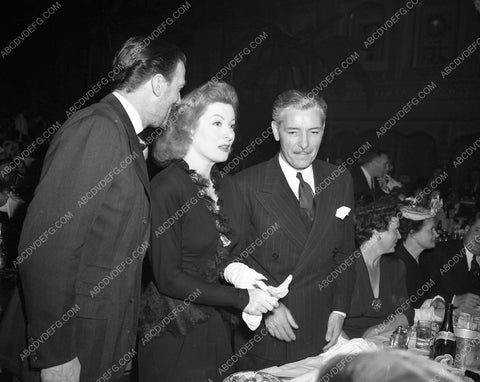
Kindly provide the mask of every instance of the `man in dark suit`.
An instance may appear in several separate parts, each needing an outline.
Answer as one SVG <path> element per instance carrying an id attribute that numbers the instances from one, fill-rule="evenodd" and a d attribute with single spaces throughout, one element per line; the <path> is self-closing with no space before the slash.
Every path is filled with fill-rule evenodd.
<path id="1" fill-rule="evenodd" d="M 389 159 L 386 153 L 379 150 L 372 150 L 365 154 L 359 161 L 359 165 L 354 167 L 351 171 L 351 173 L 354 185 L 354 193 L 355 203 L 359 205 L 367 204 L 386 194 L 382 190 L 378 181 L 378 178 L 382 178 L 386 175 L 389 164 Z"/>
<path id="2" fill-rule="evenodd" d="M 442 295 L 447 302 L 452 301 L 455 307 L 462 309 L 474 309 L 480 305 L 480 212 L 477 212 L 470 222 L 470 227 L 462 240 L 451 241 L 438 244 L 434 250 L 425 252 L 420 255 L 420 265 L 424 272 L 428 274 L 435 282 L 436 293 Z"/>
<path id="3" fill-rule="evenodd" d="M 236 333 L 235 344 L 237 351 L 249 340 L 261 338 L 240 360 L 238 365 L 241 370 L 256 370 L 295 361 L 318 354 L 335 344 L 341 331 L 345 315 L 348 310 L 354 280 L 353 267 L 345 265 L 345 261 L 354 249 L 352 212 L 346 217 L 337 210 L 341 207 L 353 208 L 353 184 L 348 171 L 341 171 L 326 162 L 315 160 L 324 132 L 327 105 L 324 100 L 318 97 L 310 98 L 303 91 L 289 90 L 278 96 L 274 104 L 272 127 L 275 139 L 280 142 L 280 153 L 267 161 L 243 171 L 234 177 L 237 195 L 235 199 L 235 223 L 245 235 L 246 244 L 256 243 L 255 248 L 245 260 L 248 265 L 268 278 L 267 283 L 277 285 L 290 274 L 294 275 L 289 293 L 281 302 L 280 306 L 267 316 L 261 326 L 254 333 L 245 328 Z M 270 236 L 266 236 L 272 226 L 278 228 Z M 341 264 L 346 268 L 336 269 Z M 327 180 L 333 176 L 335 181 Z"/>
<path id="4" fill-rule="evenodd" d="M 128 39 L 114 58 L 113 92 L 99 102 L 73 114 L 54 136 L 45 159 L 40 181 L 28 210 L 22 233 L 16 264 L 19 268 L 27 328 L 28 344 L 13 357 L 30 367 L 29 378 L 36 380 L 31 371 L 40 371 L 42 382 L 73 381 L 118 380 L 134 354 L 139 301 L 142 260 L 149 245 L 150 231 L 149 183 L 143 149 L 137 135 L 149 126 L 162 127 L 172 105 L 180 100 L 180 90 L 185 83 L 185 55 L 175 46 L 160 40 L 151 41 L 138 36 Z M 12 307 L 21 305 L 12 301 Z"/>

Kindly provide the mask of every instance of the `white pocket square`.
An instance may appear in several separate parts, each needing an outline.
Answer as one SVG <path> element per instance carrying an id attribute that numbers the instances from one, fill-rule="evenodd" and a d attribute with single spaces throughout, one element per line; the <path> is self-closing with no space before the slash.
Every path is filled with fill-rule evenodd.
<path id="1" fill-rule="evenodd" d="M 337 208 L 335 216 L 338 218 L 343 219 L 341 220 L 345 219 L 346 216 L 348 216 L 351 210 L 351 208 L 344 206 Z"/>

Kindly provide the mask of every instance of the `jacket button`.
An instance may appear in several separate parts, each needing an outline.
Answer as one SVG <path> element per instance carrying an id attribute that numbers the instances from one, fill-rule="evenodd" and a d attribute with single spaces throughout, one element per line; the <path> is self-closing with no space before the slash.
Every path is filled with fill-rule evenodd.
<path id="1" fill-rule="evenodd" d="M 147 224 L 147 219 L 142 219 L 142 223 L 144 224 Z"/>
<path id="2" fill-rule="evenodd" d="M 132 303 L 136 300 L 134 298 L 130 298 L 129 302 L 130 300 L 130 303 Z"/>
<path id="3" fill-rule="evenodd" d="M 277 260 L 279 257 L 280 256 L 276 253 L 272 253 L 272 255 L 271 255 L 274 260 Z"/>

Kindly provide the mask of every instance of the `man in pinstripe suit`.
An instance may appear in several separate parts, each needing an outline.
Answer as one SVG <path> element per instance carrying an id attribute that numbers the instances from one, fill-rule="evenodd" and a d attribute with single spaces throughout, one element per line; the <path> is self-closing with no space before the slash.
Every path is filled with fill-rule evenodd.
<path id="1" fill-rule="evenodd" d="M 266 327 L 270 335 L 264 336 L 245 354 L 241 357 L 237 365 L 238 370 L 256 370 L 295 361 L 318 354 L 334 345 L 340 335 L 345 314 L 348 310 L 354 281 L 353 267 L 345 266 L 345 262 L 354 250 L 352 214 L 342 219 L 336 211 L 343 206 L 353 209 L 353 184 L 350 174 L 322 161 L 315 160 L 324 132 L 327 106 L 324 99 L 307 97 L 307 93 L 296 90 L 289 90 L 278 96 L 274 104 L 272 127 L 275 139 L 280 142 L 280 153 L 268 161 L 245 170 L 234 177 L 236 190 L 232 218 L 233 224 L 245 237 L 245 244 L 251 243 L 275 223 L 281 227 L 252 252 L 246 259 L 247 264 L 268 278 L 268 283 L 276 285 L 290 274 L 294 275 L 289 294 L 282 301 L 279 307 L 266 316 L 261 326 L 254 333 L 245 328 L 235 334 L 235 346 L 237 351 L 247 342 Z"/>

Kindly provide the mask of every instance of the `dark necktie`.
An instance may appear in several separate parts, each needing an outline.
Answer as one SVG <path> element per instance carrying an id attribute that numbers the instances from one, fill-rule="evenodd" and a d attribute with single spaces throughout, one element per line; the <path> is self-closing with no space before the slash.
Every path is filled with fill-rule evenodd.
<path id="1" fill-rule="evenodd" d="M 137 135 L 137 136 L 139 140 L 139 144 L 140 144 L 142 152 L 146 147 L 147 149 L 147 145 L 146 143 L 140 136 L 140 134 Z"/>
<path id="2" fill-rule="evenodd" d="M 138 134 L 137 133 L 137 138 L 138 138 L 140 146 L 142 151 L 147 147 L 147 145 L 144 138 L 146 137 L 146 129 L 144 130 Z"/>
<path id="3" fill-rule="evenodd" d="M 476 256 L 474 255 L 471 262 L 471 267 L 469 273 L 470 283 L 472 288 L 469 292 L 473 293 L 478 294 L 480 290 L 480 267 L 476 259 Z"/>
<path id="4" fill-rule="evenodd" d="M 299 189 L 299 200 L 300 208 L 305 211 L 310 221 L 313 222 L 314 216 L 314 195 L 312 190 L 309 184 L 305 182 L 300 172 L 298 172 L 296 177 L 300 180 Z"/>

